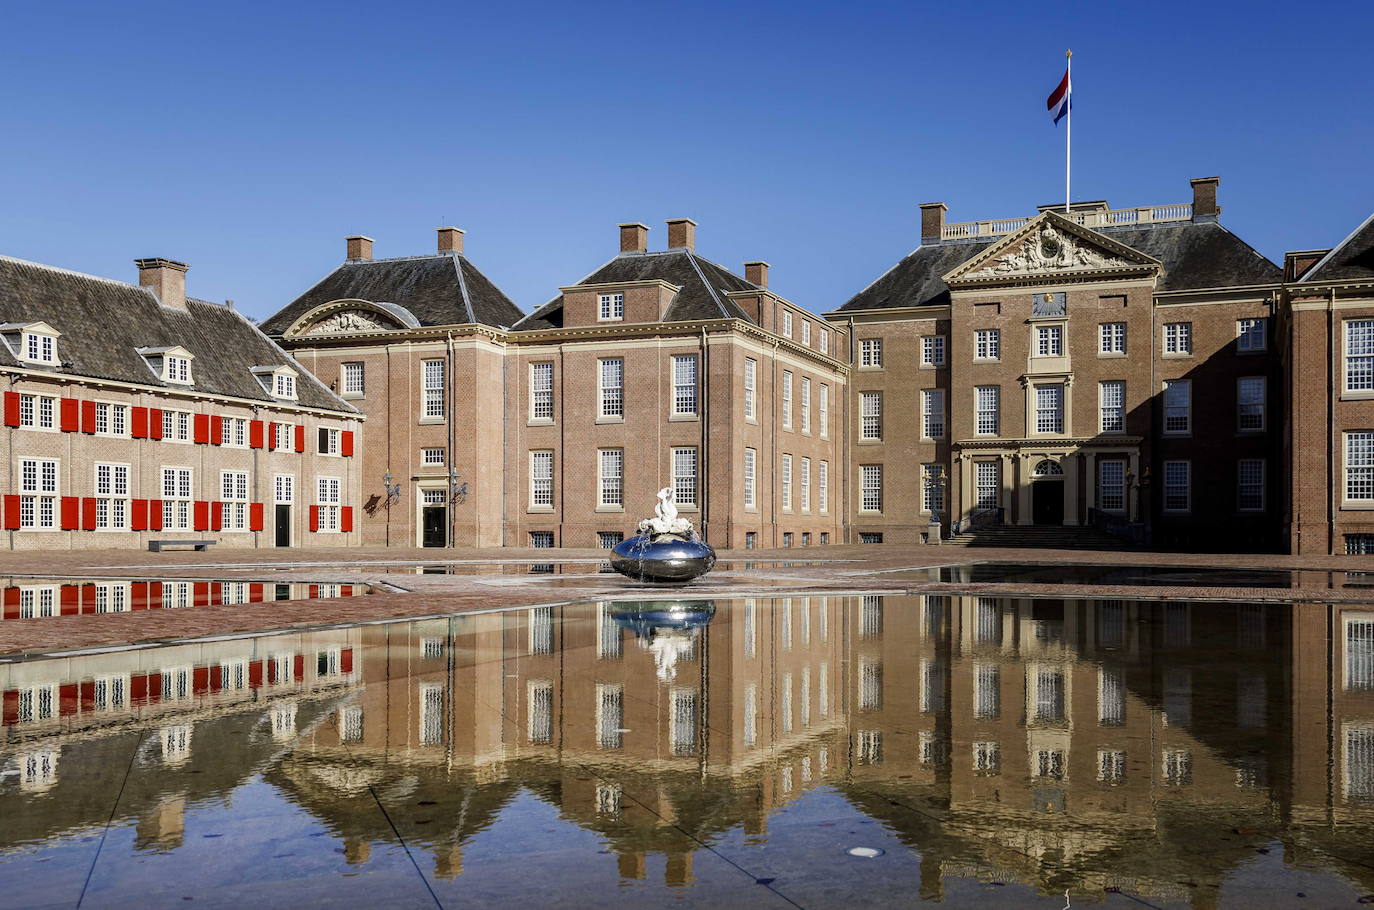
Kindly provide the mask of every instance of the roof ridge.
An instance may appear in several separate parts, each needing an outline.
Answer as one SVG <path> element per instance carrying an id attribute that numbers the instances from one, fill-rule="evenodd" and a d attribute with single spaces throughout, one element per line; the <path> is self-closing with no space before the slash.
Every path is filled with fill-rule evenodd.
<path id="1" fill-rule="evenodd" d="M 455 251 L 451 257 L 465 309 L 468 322 L 473 323 L 477 322 L 467 287 L 460 257 Z"/>
<path id="2" fill-rule="evenodd" d="M 144 293 L 152 296 L 151 291 L 139 285 L 128 282 L 96 275 L 16 257 L 0 254 L 0 261 L 8 262 L 66 275 L 114 285 Z"/>
<path id="3" fill-rule="evenodd" d="M 1321 269 L 1327 265 L 1329 261 L 1367 227 L 1374 221 L 1374 213 L 1372 213 L 1315 264 L 1298 283 L 1304 283 L 1314 278 Z"/>
<path id="4" fill-rule="evenodd" d="M 705 275 L 698 262 L 697 257 L 694 251 L 687 250 L 688 258 L 701 281 L 706 287 L 722 316 L 729 317 L 730 314 L 722 302 L 715 288 L 711 282 L 706 279 Z"/>
<path id="5" fill-rule="evenodd" d="M 345 259 L 342 265 L 363 265 L 379 263 L 404 261 L 408 260 L 437 259 L 445 257 L 462 256 L 455 251 L 437 251 L 433 253 L 406 255 L 402 256 L 360 259 Z"/>

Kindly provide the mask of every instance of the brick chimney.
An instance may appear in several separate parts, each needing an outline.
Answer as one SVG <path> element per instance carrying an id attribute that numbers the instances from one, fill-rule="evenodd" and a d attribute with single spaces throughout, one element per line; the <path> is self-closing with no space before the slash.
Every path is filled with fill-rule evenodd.
<path id="1" fill-rule="evenodd" d="M 371 260 L 373 256 L 373 239 L 362 235 L 346 236 L 346 260 Z"/>
<path id="2" fill-rule="evenodd" d="M 921 220 L 921 229 L 920 233 L 922 245 L 930 245 L 939 244 L 942 240 L 942 232 L 945 222 L 945 216 L 948 210 L 947 205 L 942 202 L 920 204 Z"/>
<path id="3" fill-rule="evenodd" d="M 753 284 L 766 289 L 768 286 L 769 263 L 762 261 L 752 261 L 744 263 L 745 275 L 746 280 Z"/>
<path id="4" fill-rule="evenodd" d="M 448 252 L 463 253 L 464 230 L 449 226 L 436 229 L 438 237 L 437 248 L 439 252 Z M 370 259 L 370 248 L 368 257 Z"/>
<path id="5" fill-rule="evenodd" d="M 641 223 L 622 223 L 618 225 L 619 231 L 619 248 L 621 252 L 647 252 L 648 226 Z"/>
<path id="6" fill-rule="evenodd" d="M 1217 193 L 1220 181 L 1219 177 L 1194 178 L 1190 182 L 1193 192 L 1193 222 L 1216 222 L 1222 210 L 1217 201 Z"/>
<path id="7" fill-rule="evenodd" d="M 139 270 L 139 284 L 153 293 L 163 306 L 186 310 L 185 274 L 188 269 L 187 264 L 163 258 L 147 258 L 134 261 Z"/>
<path id="8" fill-rule="evenodd" d="M 695 234 L 696 222 L 688 218 L 667 220 L 668 238 L 668 249 L 686 249 L 693 250 L 695 246 Z"/>

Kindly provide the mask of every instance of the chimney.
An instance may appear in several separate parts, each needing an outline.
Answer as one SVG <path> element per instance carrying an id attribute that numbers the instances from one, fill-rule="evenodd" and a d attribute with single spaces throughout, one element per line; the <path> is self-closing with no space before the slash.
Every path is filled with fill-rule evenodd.
<path id="1" fill-rule="evenodd" d="M 647 238 L 649 227 L 641 223 L 622 223 L 618 225 L 619 231 L 619 248 L 621 252 L 647 252 Z"/>
<path id="2" fill-rule="evenodd" d="M 920 204 L 921 218 L 921 245 L 933 245 L 941 243 L 947 205 L 941 202 Z"/>
<path id="3" fill-rule="evenodd" d="M 695 232 L 696 222 L 688 218 L 667 220 L 668 238 L 668 249 L 686 249 L 693 250 L 695 246 Z"/>
<path id="4" fill-rule="evenodd" d="M 185 275 L 188 268 L 188 264 L 162 258 L 135 259 L 135 263 L 139 270 L 139 284 L 153 293 L 163 306 L 186 310 Z"/>
<path id="5" fill-rule="evenodd" d="M 1217 192 L 1220 181 L 1220 177 L 1194 178 L 1190 182 L 1193 192 L 1193 222 L 1216 222 L 1222 209 L 1217 203 Z"/>
<path id="6" fill-rule="evenodd" d="M 464 230 L 458 228 L 449 226 L 437 228 L 438 240 L 437 248 L 439 252 L 448 252 L 463 253 Z"/>
<path id="7" fill-rule="evenodd" d="M 371 260 L 373 256 L 373 239 L 362 235 L 346 236 L 346 260 Z"/>
<path id="8" fill-rule="evenodd" d="M 747 281 L 760 287 L 766 289 L 768 286 L 768 281 L 769 263 L 762 261 L 751 261 L 744 263 L 745 275 Z"/>

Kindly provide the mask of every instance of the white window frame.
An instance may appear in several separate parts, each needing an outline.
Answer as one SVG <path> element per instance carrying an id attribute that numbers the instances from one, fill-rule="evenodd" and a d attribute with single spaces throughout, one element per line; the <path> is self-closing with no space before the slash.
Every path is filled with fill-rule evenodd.
<path id="1" fill-rule="evenodd" d="M 21 332 L 21 342 L 18 357 L 21 361 L 46 365 L 55 365 L 59 363 L 57 352 L 58 333 L 29 329 Z"/>
<path id="2" fill-rule="evenodd" d="M 791 312 L 784 309 L 782 312 L 782 330 L 781 334 L 790 339 L 793 334 L 793 318 Z"/>
<path id="3" fill-rule="evenodd" d="M 529 455 L 529 463 L 530 493 L 529 506 L 531 510 L 552 511 L 554 504 L 554 452 L 550 450 L 530 450 Z"/>
<path id="4" fill-rule="evenodd" d="M 342 457 L 342 431 L 338 428 L 321 426 L 316 429 L 316 447 L 319 455 L 330 457 Z M 325 441 L 322 451 L 319 443 L 321 437 Z"/>
<path id="5" fill-rule="evenodd" d="M 1192 411 L 1191 380 L 1183 379 L 1163 381 L 1162 403 L 1164 411 L 1162 430 L 1164 435 L 1181 436 L 1192 435 Z M 1173 389 L 1179 389 L 1178 393 L 1173 393 Z M 1174 400 L 1170 401 L 1172 393 Z"/>
<path id="6" fill-rule="evenodd" d="M 975 480 L 975 507 L 979 509 L 994 509 L 1000 507 L 1002 478 L 1000 460 L 980 460 L 974 462 Z"/>
<path id="7" fill-rule="evenodd" d="M 1239 377 L 1236 381 L 1236 409 L 1237 431 L 1244 433 L 1263 433 L 1267 427 L 1267 380 L 1264 376 Z"/>
<path id="8" fill-rule="evenodd" d="M 1033 350 L 1033 357 L 1062 357 L 1064 350 L 1063 340 L 1064 332 L 1064 325 L 1041 325 L 1035 326 L 1035 346 Z"/>
<path id="9" fill-rule="evenodd" d="M 821 460 L 818 464 L 817 492 L 818 504 L 818 512 L 823 515 L 828 514 L 829 496 L 829 461 Z"/>
<path id="10" fill-rule="evenodd" d="M 1125 380 L 1104 380 L 1099 383 L 1099 432 L 1106 434 L 1117 434 L 1124 433 L 1126 428 L 1125 411 Z"/>
<path id="11" fill-rule="evenodd" d="M 1105 459 L 1098 462 L 1097 494 L 1097 507 L 1103 511 L 1120 514 L 1126 513 L 1127 508 L 1127 493 L 1125 479 L 1126 462 L 1115 459 Z"/>
<path id="12" fill-rule="evenodd" d="M 920 390 L 921 412 L 921 432 L 922 438 L 935 440 L 944 438 L 946 429 L 945 393 L 943 389 L 924 389 Z"/>
<path id="13" fill-rule="evenodd" d="M 248 523 L 249 488 L 248 473 L 244 471 L 220 471 L 221 529 L 225 532 L 245 532 L 249 530 Z"/>
<path id="14" fill-rule="evenodd" d="M 744 362 L 743 391 L 743 415 L 746 420 L 752 422 L 756 421 L 757 360 L 747 357 Z"/>
<path id="15" fill-rule="evenodd" d="M 190 357 L 173 354 L 165 354 L 162 359 L 163 369 L 161 379 L 165 382 L 183 385 L 193 385 L 192 365 Z"/>
<path id="16" fill-rule="evenodd" d="M 672 406 L 672 417 L 698 417 L 698 357 L 694 354 L 689 355 L 673 355 L 671 364 L 673 389 Z"/>
<path id="17" fill-rule="evenodd" d="M 1265 458 L 1243 458 L 1237 460 L 1237 510 L 1241 512 L 1264 512 L 1266 508 L 1266 482 L 1267 466 Z M 1249 473 L 1247 478 L 1247 468 Z"/>
<path id="18" fill-rule="evenodd" d="M 96 531 L 127 531 L 129 527 L 130 505 L 130 465 L 126 463 L 115 463 L 97 462 L 94 466 L 96 506 Z"/>
<path id="19" fill-rule="evenodd" d="M 860 368 L 880 369 L 882 365 L 882 338 L 860 339 L 859 345 L 860 355 Z"/>
<path id="20" fill-rule="evenodd" d="M 1191 512 L 1191 461 L 1186 459 L 1176 459 L 1163 462 L 1163 510 L 1170 513 L 1183 514 Z M 1171 479 L 1171 470 L 1175 473 Z M 1182 505 L 1178 504 L 1181 498 Z"/>
<path id="21" fill-rule="evenodd" d="M 598 448 L 598 509 L 623 510 L 624 496 L 624 450 L 620 448 Z"/>
<path id="22" fill-rule="evenodd" d="M 799 466 L 800 490 L 800 510 L 804 513 L 810 513 L 811 507 L 810 475 L 811 471 L 811 458 L 802 455 Z"/>
<path id="23" fill-rule="evenodd" d="M 625 313 L 624 306 L 624 293 L 599 294 L 598 301 L 598 322 L 617 321 L 623 321 Z"/>
<path id="24" fill-rule="evenodd" d="M 1000 386 L 994 385 L 983 385 L 974 387 L 975 403 L 975 436 L 1000 436 Z"/>
<path id="25" fill-rule="evenodd" d="M 929 335 L 921 337 L 921 365 L 928 367 L 943 367 L 946 363 L 946 335 Z"/>
<path id="26" fill-rule="evenodd" d="M 598 418 L 604 420 L 624 420 L 624 358 L 603 358 L 598 360 Z"/>
<path id="27" fill-rule="evenodd" d="M 272 451 L 290 451 L 294 449 L 294 440 L 295 424 L 289 423 L 274 422 L 275 429 L 272 444 Z"/>
<path id="28" fill-rule="evenodd" d="M 1099 354 L 1110 356 L 1124 356 L 1127 352 L 1127 322 L 1107 322 L 1099 324 Z"/>
<path id="29" fill-rule="evenodd" d="M 878 391 L 865 391 L 860 393 L 860 425 L 859 440 L 864 441 L 882 441 L 882 393 Z"/>
<path id="30" fill-rule="evenodd" d="M 232 417 L 223 417 L 222 422 L 222 445 L 231 448 L 248 448 L 249 436 L 249 422 L 248 418 Z"/>
<path id="31" fill-rule="evenodd" d="M 810 334 L 811 324 L 809 320 L 803 319 L 800 321 L 801 333 L 800 341 L 803 346 L 810 347 Z"/>
<path id="32" fill-rule="evenodd" d="M 780 484 L 780 504 L 783 511 L 792 512 L 793 455 L 784 452 L 781 457 Z"/>
<path id="33" fill-rule="evenodd" d="M 757 449 L 750 447 L 745 447 L 743 455 L 743 504 L 746 509 L 755 509 L 757 505 L 756 491 L 757 487 L 756 469 L 757 465 Z"/>
<path id="34" fill-rule="evenodd" d="M 298 395 L 298 385 L 296 375 L 283 371 L 273 372 L 273 398 L 296 400 Z"/>
<path id="35" fill-rule="evenodd" d="M 366 391 L 365 363 L 360 361 L 351 361 L 341 363 L 340 382 L 341 395 L 346 398 L 359 397 L 365 397 Z"/>
<path id="36" fill-rule="evenodd" d="M 695 509 L 698 503 L 699 471 L 698 451 L 696 447 L 674 447 L 671 452 L 672 484 L 675 505 L 681 508 Z"/>
<path id="37" fill-rule="evenodd" d="M 829 355 L 829 345 L 830 333 L 828 329 L 824 327 L 818 327 L 818 337 L 817 348 L 821 353 Z"/>
<path id="38" fill-rule="evenodd" d="M 822 382 L 819 387 L 819 402 L 818 406 L 819 426 L 819 434 L 821 438 L 828 438 L 829 434 L 829 386 Z"/>
<path id="39" fill-rule="evenodd" d="M 800 393 L 801 432 L 807 435 L 811 434 L 811 378 L 803 376 L 800 382 Z"/>
<path id="40" fill-rule="evenodd" d="M 29 393 L 20 393 L 20 426 L 27 429 L 47 431 L 56 431 L 58 406 L 56 397 Z"/>
<path id="41" fill-rule="evenodd" d="M 1250 317 L 1238 319 L 1236 325 L 1237 338 L 1236 345 L 1237 352 L 1246 353 L 1262 352 L 1267 350 L 1267 317 Z"/>
<path id="42" fill-rule="evenodd" d="M 554 364 L 551 360 L 529 363 L 530 389 L 529 417 L 532 422 L 552 423 L 554 419 Z"/>
<path id="43" fill-rule="evenodd" d="M 427 467 L 443 466 L 447 464 L 447 453 L 445 447 L 422 447 L 420 450 L 420 465 Z"/>
<path id="44" fill-rule="evenodd" d="M 273 487 L 274 499 L 274 504 L 284 504 L 289 505 L 294 503 L 294 475 L 288 474 L 275 474 Z"/>
<path id="45" fill-rule="evenodd" d="M 1163 352 L 1164 356 L 1182 357 L 1191 356 L 1193 352 L 1193 326 L 1192 321 L 1184 322 L 1164 323 L 1163 328 Z"/>
<path id="46" fill-rule="evenodd" d="M 316 487 L 317 497 L 318 533 L 337 533 L 341 532 L 342 486 L 341 478 L 334 476 L 318 476 Z"/>
<path id="47" fill-rule="evenodd" d="M 19 461 L 20 529 L 30 531 L 52 531 L 60 529 L 59 510 L 60 503 L 61 469 L 60 459 L 46 458 L 21 457 Z"/>
<path id="48" fill-rule="evenodd" d="M 859 511 L 865 513 L 881 513 L 883 502 L 883 465 L 879 464 L 860 465 L 860 494 Z"/>
<path id="49" fill-rule="evenodd" d="M 421 421 L 435 421 L 444 419 L 447 412 L 446 394 L 447 390 L 447 377 L 446 362 L 442 359 L 427 358 L 421 361 L 420 368 L 421 397 L 420 416 Z"/>
<path id="50" fill-rule="evenodd" d="M 782 378 L 782 423 L 783 429 L 792 429 L 793 423 L 792 397 L 793 393 L 793 372 L 784 370 Z"/>
<path id="51" fill-rule="evenodd" d="M 1374 393 L 1374 319 L 1349 319 L 1343 321 L 1343 349 L 1344 353 L 1343 376 L 1343 390 L 1348 393 Z"/>
<path id="52" fill-rule="evenodd" d="M 1374 430 L 1345 431 L 1343 440 L 1344 472 L 1343 501 L 1349 503 L 1374 503 Z"/>
<path id="53" fill-rule="evenodd" d="M 1058 382 L 1033 384 L 1034 423 L 1035 435 L 1063 435 L 1066 431 L 1067 388 L 1065 383 Z M 1047 408 L 1047 404 L 1054 405 Z"/>
<path id="54" fill-rule="evenodd" d="M 192 468 L 183 466 L 161 466 L 161 498 L 163 505 L 162 531 L 191 530 L 193 523 L 194 472 Z"/>
<path id="55" fill-rule="evenodd" d="M 975 344 L 974 359 L 978 361 L 985 361 L 992 362 L 1000 360 L 1000 328 L 988 328 L 975 330 Z"/>
<path id="56" fill-rule="evenodd" d="M 126 404 L 103 401 L 96 401 L 95 406 L 95 435 L 104 437 L 121 438 L 128 438 L 130 434 L 130 407 Z"/>

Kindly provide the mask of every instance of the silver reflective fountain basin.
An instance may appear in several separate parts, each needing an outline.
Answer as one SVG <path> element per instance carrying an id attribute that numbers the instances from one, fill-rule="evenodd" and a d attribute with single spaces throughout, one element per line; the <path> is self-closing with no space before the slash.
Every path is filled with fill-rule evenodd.
<path id="1" fill-rule="evenodd" d="M 634 580 L 658 583 L 686 583 L 710 571 L 716 561 L 715 551 L 704 541 L 667 536 L 654 540 L 647 535 L 629 538 L 616 545 L 612 551 L 611 565 L 619 573 Z"/>

